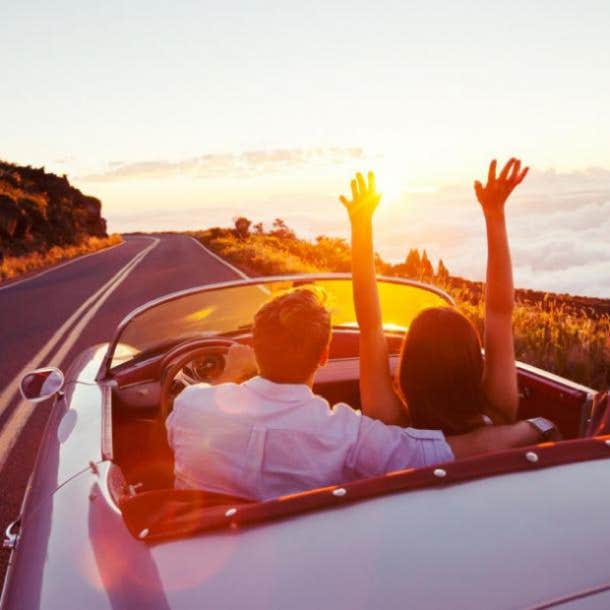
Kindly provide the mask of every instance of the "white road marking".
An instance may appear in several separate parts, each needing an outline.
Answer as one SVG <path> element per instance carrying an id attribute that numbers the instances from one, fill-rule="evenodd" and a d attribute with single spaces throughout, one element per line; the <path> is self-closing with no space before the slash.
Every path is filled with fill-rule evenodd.
<path id="1" fill-rule="evenodd" d="M 22 279 L 14 281 L 6 280 L 10 282 L 5 285 L 0 285 L 0 291 L 8 289 L 29 281 L 33 280 L 64 267 L 78 261 L 80 261 L 86 258 L 106 252 L 114 248 L 124 245 L 127 242 L 123 241 L 122 242 L 84 255 L 78 256 L 67 261 L 51 267 L 40 272 Z"/>
<path id="2" fill-rule="evenodd" d="M 189 236 L 192 240 L 204 250 L 210 256 L 230 269 L 234 272 L 241 277 L 245 279 L 250 279 L 250 277 L 236 267 L 229 263 L 218 255 L 203 245 L 200 241 L 193 237 Z"/>
<path id="3" fill-rule="evenodd" d="M 133 258 L 126 265 L 74 312 L 38 353 L 24 366 L 11 383 L 0 395 L 0 413 L 7 408 L 17 394 L 20 380 L 25 373 L 38 367 L 43 363 L 47 366 L 59 366 L 66 355 L 76 342 L 84 329 L 103 304 L 115 290 L 128 276 L 150 251 L 156 247 L 160 240 L 151 236 L 153 242 Z M 22 400 L 14 410 L 0 433 L 0 472 L 3 467 L 22 430 L 37 406 Z M 55 347 L 70 327 L 82 314 L 81 318 L 63 342 L 60 349 L 48 363 L 45 359 Z M 92 309 L 87 310 L 93 303 Z"/>
<path id="4" fill-rule="evenodd" d="M 19 380 L 24 373 L 37 367 L 55 347 L 63 335 L 70 327 L 96 299 L 98 299 L 102 293 L 116 281 L 117 277 L 135 261 L 140 256 L 150 248 L 150 246 L 137 254 L 106 283 L 93 294 L 70 316 L 45 345 L 23 368 L 16 376 L 12 383 L 7 386 L 0 394 L 0 415 L 5 410 L 10 402 L 9 397 L 12 398 L 19 386 Z"/>
<path id="5" fill-rule="evenodd" d="M 245 273 L 237 268 L 203 245 L 200 241 L 193 237 L 189 236 L 192 240 L 202 248 L 205 252 L 216 260 L 224 265 L 230 269 L 244 279 L 251 279 L 251 276 L 246 275 Z M 267 287 L 263 285 L 256 285 L 256 289 L 257 288 L 266 295 L 270 295 L 271 291 Z"/>

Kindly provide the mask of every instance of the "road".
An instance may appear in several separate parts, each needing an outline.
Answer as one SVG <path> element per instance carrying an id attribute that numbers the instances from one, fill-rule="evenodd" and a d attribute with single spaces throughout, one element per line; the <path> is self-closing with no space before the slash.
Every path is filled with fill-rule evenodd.
<path id="1" fill-rule="evenodd" d="M 152 299 L 171 292 L 195 286 L 239 278 L 239 272 L 206 251 L 198 242 L 186 236 L 161 234 L 153 236 L 126 236 L 123 244 L 95 254 L 86 256 L 0 289 L 0 519 L 1 533 L 17 515 L 49 412 L 49 404 L 31 405 L 19 399 L 18 382 L 24 371 L 43 366 L 56 366 L 65 369 L 75 356 L 90 345 L 109 341 L 121 319 L 136 307 Z M 3 580 L 9 553 L 0 549 L 0 584 Z"/>

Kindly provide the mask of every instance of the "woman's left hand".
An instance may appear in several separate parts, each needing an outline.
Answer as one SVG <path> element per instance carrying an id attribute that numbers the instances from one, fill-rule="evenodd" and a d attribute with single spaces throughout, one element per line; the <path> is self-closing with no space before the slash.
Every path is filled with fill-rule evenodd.
<path id="1" fill-rule="evenodd" d="M 351 181 L 352 200 L 348 200 L 345 196 L 341 195 L 339 198 L 347 210 L 352 223 L 364 220 L 368 220 L 372 219 L 373 214 L 379 203 L 381 196 L 376 190 L 374 172 L 368 172 L 368 185 L 361 173 L 356 173 L 356 178 Z"/>
<path id="2" fill-rule="evenodd" d="M 475 181 L 474 185 L 476 196 L 482 207 L 485 215 L 488 216 L 503 213 L 505 202 L 516 186 L 522 182 L 528 172 L 529 167 L 524 168 L 521 172 L 521 161 L 515 158 L 511 158 L 506 164 L 496 179 L 496 160 L 494 159 L 490 164 L 488 174 L 488 182 L 484 187 L 480 181 Z"/>

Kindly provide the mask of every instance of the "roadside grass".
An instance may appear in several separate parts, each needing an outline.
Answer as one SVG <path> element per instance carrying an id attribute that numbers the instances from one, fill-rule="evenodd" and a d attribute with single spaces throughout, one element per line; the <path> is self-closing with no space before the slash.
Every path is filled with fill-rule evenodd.
<path id="1" fill-rule="evenodd" d="M 576 307 L 564 302 L 558 303 L 549 294 L 545 300 L 521 302 L 517 295 L 513 318 L 516 359 L 598 390 L 610 389 L 610 314 L 597 315 L 587 307 Z M 484 326 L 484 298 L 474 298 L 467 287 L 455 290 L 448 286 L 447 290 L 453 296 L 459 308 L 475 325 L 482 337 Z"/>
<path id="2" fill-rule="evenodd" d="M 0 281 L 13 279 L 31 271 L 40 270 L 76 257 L 112 246 L 120 243 L 124 240 L 116 233 L 105 238 L 95 237 L 87 237 L 77 244 L 63 247 L 55 246 L 43 252 L 36 252 L 21 256 L 7 256 L 0 265 Z"/>
<path id="3" fill-rule="evenodd" d="M 517 290 L 513 320 L 516 356 L 519 360 L 599 390 L 610 388 L 610 314 L 599 311 L 587 304 L 591 299 Z M 268 233 L 251 233 L 246 236 L 237 236 L 233 230 L 216 228 L 205 231 L 190 232 L 193 237 L 249 275 L 276 275 L 294 273 L 350 271 L 350 247 L 344 239 L 319 237 L 313 242 L 302 240 L 293 235 L 272 235 Z M 484 298 L 482 284 L 456 278 L 440 279 L 433 276 L 420 278 L 443 289 L 453 297 L 458 307 L 475 325 L 483 337 L 484 315 Z M 378 256 L 377 265 L 379 273 L 390 275 L 401 275 L 400 267 L 384 263 Z"/>
<path id="4" fill-rule="evenodd" d="M 288 273 L 309 273 L 322 270 L 297 252 L 286 241 L 272 236 L 252 235 L 246 240 L 241 240 L 230 237 L 219 237 L 209 242 L 205 243 L 221 256 L 240 268 L 249 275 L 272 275 Z"/>
<path id="5" fill-rule="evenodd" d="M 344 239 L 320 236 L 313 242 L 302 240 L 292 235 L 261 233 L 251 233 L 246 237 L 236 237 L 230 229 L 213 228 L 205 231 L 190 232 L 189 234 L 199 240 L 205 245 L 249 275 L 277 275 L 290 273 L 349 272 L 351 263 L 350 247 Z"/>

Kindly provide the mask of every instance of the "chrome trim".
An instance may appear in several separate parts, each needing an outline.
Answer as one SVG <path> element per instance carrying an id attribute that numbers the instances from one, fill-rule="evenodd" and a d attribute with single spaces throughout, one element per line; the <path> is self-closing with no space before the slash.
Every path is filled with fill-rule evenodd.
<path id="1" fill-rule="evenodd" d="M 581 406 L 580 414 L 579 437 L 584 437 L 587 431 L 589 424 L 591 420 L 592 413 L 592 409 L 597 392 L 591 391 L 593 392 L 588 392 Z"/>
<path id="2" fill-rule="evenodd" d="M 113 460 L 113 454 L 112 421 L 112 382 L 108 383 L 100 383 L 100 388 L 102 396 L 101 407 L 101 454 L 103 460 Z"/>
<path id="3" fill-rule="evenodd" d="M 242 279 L 199 286 L 174 292 L 152 300 L 130 312 L 118 325 L 98 373 L 98 381 L 105 379 L 109 371 L 112 359 L 119 337 L 126 326 L 144 312 L 161 304 L 189 295 L 222 289 L 280 282 L 300 282 L 335 280 L 352 280 L 352 275 L 348 273 L 329 273 L 325 274 L 301 274 L 270 276 Z M 388 283 L 404 285 L 420 288 L 433 293 L 447 301 L 450 305 L 455 306 L 455 302 L 449 294 L 437 287 L 418 281 L 400 277 L 378 276 L 376 280 Z"/>
<path id="4" fill-rule="evenodd" d="M 6 549 L 14 550 L 18 543 L 20 534 L 18 530 L 18 532 L 13 532 L 13 528 L 19 528 L 21 524 L 21 518 L 20 516 L 8 525 L 5 531 L 5 538 L 3 542 L 3 548 Z"/>
<path id="5" fill-rule="evenodd" d="M 19 391 L 23 400 L 35 404 L 52 398 L 57 395 L 61 397 L 64 395 L 63 389 L 66 383 L 64 374 L 62 370 L 56 367 L 43 367 L 30 370 L 21 377 L 19 385 Z M 45 396 L 33 398 L 29 398 L 25 393 L 23 387 L 23 381 L 27 376 L 38 373 L 44 373 L 46 372 L 50 373 L 54 372 L 58 373 L 60 377 L 60 385 L 54 392 Z"/>
<path id="6" fill-rule="evenodd" d="M 109 479 L 111 468 L 121 468 L 112 462 L 104 461 L 97 465 L 101 473 L 100 479 L 98 483 L 98 488 L 106 502 L 113 512 L 117 514 L 122 514 L 117 502 L 113 496 L 108 479 Z"/>

